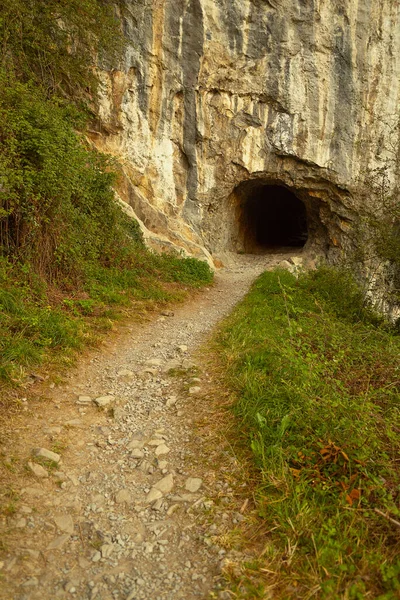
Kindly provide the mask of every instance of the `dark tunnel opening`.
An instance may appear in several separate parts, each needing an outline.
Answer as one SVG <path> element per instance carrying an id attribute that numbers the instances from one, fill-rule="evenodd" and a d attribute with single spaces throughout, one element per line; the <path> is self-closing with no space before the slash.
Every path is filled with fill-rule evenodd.
<path id="1" fill-rule="evenodd" d="M 279 185 L 268 185 L 264 184 L 254 187 L 242 196 L 242 219 L 244 247 L 247 252 L 262 251 L 279 247 L 295 247 L 299 248 L 304 246 L 308 237 L 307 215 L 305 205 L 299 198 L 286 187 Z"/>

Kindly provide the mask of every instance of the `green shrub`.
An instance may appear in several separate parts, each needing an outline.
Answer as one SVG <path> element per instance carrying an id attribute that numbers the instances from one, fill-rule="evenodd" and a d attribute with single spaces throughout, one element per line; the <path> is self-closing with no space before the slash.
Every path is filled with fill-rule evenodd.
<path id="1" fill-rule="evenodd" d="M 320 298 L 324 303 L 330 307 L 337 317 L 354 322 L 360 321 L 369 322 L 376 324 L 381 322 L 382 318 L 375 312 L 369 303 L 350 269 L 324 266 L 315 271 L 312 271 L 301 278 L 299 283 L 303 288 L 308 290 L 313 293 L 316 298 Z"/>
<path id="2" fill-rule="evenodd" d="M 0 67 L 23 83 L 32 82 L 35 86 L 39 86 L 47 97 L 67 97 L 75 103 L 89 100 L 96 88 L 97 80 L 93 66 L 96 60 L 112 59 L 115 64 L 123 48 L 123 40 L 120 26 L 114 14 L 115 4 L 106 0 L 2 0 L 0 7 Z"/>
<path id="3" fill-rule="evenodd" d="M 176 282 L 185 283 L 192 285 L 203 285 L 212 282 L 213 277 L 213 273 L 209 266 L 205 261 L 201 261 L 193 258 L 184 258 L 171 254 L 164 254 L 159 257 L 159 263 L 161 268 L 162 268 L 166 278 Z"/>
<path id="4" fill-rule="evenodd" d="M 371 191 L 376 200 L 374 216 L 369 214 L 360 216 L 354 234 L 354 247 L 347 257 L 346 261 L 351 271 L 357 273 L 359 280 L 362 285 L 365 298 L 373 298 L 376 305 L 385 313 L 394 317 L 398 311 L 400 304 L 400 203 L 397 191 L 393 192 L 389 173 L 390 163 L 396 158 L 392 157 L 383 167 L 373 170 L 369 174 L 369 184 Z"/>
<path id="5" fill-rule="evenodd" d="M 13 260 L 30 261 L 38 272 L 49 280 L 82 277 L 87 261 L 99 261 L 106 265 L 122 264 L 132 252 L 134 243 L 141 243 L 139 230 L 114 201 L 113 184 L 115 180 L 110 161 L 104 156 L 86 146 L 73 128 L 77 112 L 54 101 L 45 100 L 39 91 L 34 91 L 32 87 L 0 77 L 0 164 L 1 168 L 0 197 L 0 243 L 4 253 Z"/>

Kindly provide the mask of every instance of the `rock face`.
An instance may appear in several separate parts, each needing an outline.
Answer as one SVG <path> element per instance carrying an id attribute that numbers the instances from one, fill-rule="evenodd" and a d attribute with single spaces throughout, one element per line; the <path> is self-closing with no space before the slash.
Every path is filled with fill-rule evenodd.
<path id="1" fill-rule="evenodd" d="M 175 246 L 199 257 L 246 249 L 246 238 L 253 236 L 254 218 L 248 216 L 248 203 L 268 192 L 268 186 L 286 186 L 305 204 L 307 215 L 308 243 L 334 258 L 350 241 L 359 212 L 375 212 L 379 198 L 374 192 L 378 170 L 384 168 L 389 192 L 397 188 L 395 161 L 399 158 L 400 34 L 400 2 L 393 0 L 175 0 L 124 0 L 119 11 L 129 43 L 123 66 L 102 72 L 98 128 L 90 133 L 96 146 L 118 157 L 124 173 L 117 192 L 143 225 L 149 242 L 165 248 Z"/>

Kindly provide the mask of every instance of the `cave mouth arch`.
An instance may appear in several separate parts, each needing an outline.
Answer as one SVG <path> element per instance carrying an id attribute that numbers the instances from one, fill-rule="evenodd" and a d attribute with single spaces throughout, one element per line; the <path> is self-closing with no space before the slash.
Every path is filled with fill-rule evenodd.
<path id="1" fill-rule="evenodd" d="M 251 185 L 240 186 L 239 194 L 240 202 L 239 224 L 240 236 L 244 251 L 251 253 L 262 253 L 285 247 L 302 248 L 306 244 L 308 237 L 307 211 L 304 202 L 297 197 L 293 191 L 286 186 L 274 183 L 270 184 L 259 182 L 256 185 L 253 181 Z"/>

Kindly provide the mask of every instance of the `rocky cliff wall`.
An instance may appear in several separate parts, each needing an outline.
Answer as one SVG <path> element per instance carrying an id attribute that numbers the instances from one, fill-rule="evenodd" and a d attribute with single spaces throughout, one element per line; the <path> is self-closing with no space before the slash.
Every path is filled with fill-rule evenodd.
<path id="1" fill-rule="evenodd" d="M 130 205 L 152 239 L 165 248 L 172 245 L 200 257 L 243 248 L 245 232 L 240 221 L 244 204 L 253 187 L 267 184 L 286 185 L 306 204 L 310 245 L 332 256 L 341 252 L 351 238 L 358 213 L 376 211 L 379 199 L 373 192 L 371 182 L 377 169 L 385 168 L 390 193 L 397 189 L 399 176 L 395 169 L 399 156 L 400 35 L 400 0 L 124 0 L 120 8 L 124 31 L 129 42 L 123 66 L 102 72 L 98 127 L 90 134 L 98 147 L 119 157 L 124 174 L 119 187 L 120 198 Z"/>

